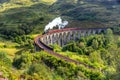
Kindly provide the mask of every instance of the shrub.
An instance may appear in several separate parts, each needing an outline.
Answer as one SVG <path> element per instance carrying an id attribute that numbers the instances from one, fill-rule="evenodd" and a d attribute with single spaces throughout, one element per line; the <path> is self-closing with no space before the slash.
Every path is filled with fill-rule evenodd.
<path id="1" fill-rule="evenodd" d="M 12 64 L 11 60 L 10 60 L 5 52 L 0 52 L 0 65 L 7 66 L 7 67 L 11 67 L 12 65 Z"/>

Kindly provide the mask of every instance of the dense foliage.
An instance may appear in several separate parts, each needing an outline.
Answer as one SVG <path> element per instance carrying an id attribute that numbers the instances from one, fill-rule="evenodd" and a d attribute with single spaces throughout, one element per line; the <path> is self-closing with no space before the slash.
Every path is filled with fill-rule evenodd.
<path id="1" fill-rule="evenodd" d="M 3 78 L 10 79 L 15 79 L 14 76 L 16 75 L 12 74 L 11 73 L 13 72 L 12 67 L 12 62 L 10 58 L 9 58 L 5 52 L 0 52 L 0 73 L 1 71 L 3 75 L 2 76 Z M 0 76 L 0 78 L 1 78 L 1 77 Z M 17 79 L 17 78 L 16 77 L 16 79 Z"/>
<path id="2" fill-rule="evenodd" d="M 97 35 L 93 35 L 86 37 L 81 37 L 81 39 L 76 42 L 72 41 L 71 41 L 66 45 L 62 48 L 56 44 L 52 46 L 56 52 L 69 57 L 76 60 L 88 65 L 89 65 L 95 68 L 94 69 L 92 68 L 87 67 L 83 65 L 76 65 L 72 63 L 67 62 L 61 59 L 51 55 L 43 51 L 36 53 L 31 53 L 33 48 L 31 47 L 28 48 L 17 53 L 16 54 L 14 59 L 12 63 L 7 57 L 8 56 L 1 52 L 1 57 L 0 61 L 5 60 L 5 62 L 0 62 L 5 64 L 0 64 L 5 67 L 4 68 L 4 70 L 2 67 L 0 71 L 4 72 L 4 77 L 10 78 L 13 79 L 32 79 L 40 80 L 38 79 L 49 80 L 53 80 L 53 79 L 57 80 L 61 80 L 65 79 L 74 80 L 82 79 L 99 80 L 119 79 L 119 65 L 116 63 L 119 62 L 120 53 L 120 49 L 119 44 L 120 40 L 119 39 L 115 41 L 114 39 L 115 37 L 110 29 L 108 29 L 106 33 L 103 35 L 104 34 Z M 19 75 L 17 71 L 15 75 L 9 72 L 15 71 L 13 70 L 12 69 L 12 64 L 17 70 L 21 71 L 19 73 Z M 25 36 L 22 38 L 24 43 L 27 43 L 26 40 L 30 38 Z M 33 45 L 28 43 L 29 44 L 28 46 Z M 20 42 L 22 41 L 17 41 Z M 8 69 L 7 67 L 8 65 Z"/>
<path id="3" fill-rule="evenodd" d="M 23 69 L 27 69 L 28 67 L 28 70 L 23 73 L 25 78 L 30 79 L 41 79 L 43 78 L 45 80 L 50 79 L 52 80 L 53 78 L 58 80 L 67 79 L 71 80 L 71 79 L 75 80 L 73 79 L 88 79 L 88 78 L 93 80 L 100 79 L 105 79 L 105 76 L 101 73 L 103 72 L 99 72 L 99 70 L 93 70 L 89 68 L 87 68 L 83 65 L 77 65 L 70 63 L 67 62 L 62 60 L 61 59 L 48 54 L 49 53 L 41 52 L 35 54 L 25 53 L 21 55 L 17 55 L 15 59 L 14 60 L 14 66 L 16 66 L 18 68 Z M 44 69 L 46 68 L 49 67 L 49 69 L 48 70 Z M 50 76 L 50 68 L 52 73 Z M 55 77 L 54 75 L 58 76 L 60 77 Z M 44 65 L 43 63 L 44 61 Z M 25 56 L 22 56 L 23 55 Z M 43 75 L 40 75 L 41 74 Z M 41 76 L 38 76 L 39 75 Z"/>
<path id="4" fill-rule="evenodd" d="M 112 30 L 108 29 L 106 33 L 103 35 L 104 34 L 96 35 L 92 35 L 88 37 L 83 37 L 78 41 L 77 42 L 71 41 L 61 49 L 61 48 L 54 47 L 55 51 L 71 58 L 87 64 L 104 71 L 106 72 L 105 76 L 106 74 L 107 79 L 112 79 L 113 74 L 118 73 L 116 72 L 117 70 L 118 63 L 116 62 L 119 61 L 120 54 L 119 39 L 115 41 L 115 39 L 114 41 L 115 36 L 113 36 Z M 56 46 L 55 44 L 54 46 Z"/>
<path id="5" fill-rule="evenodd" d="M 119 25 L 113 28 L 115 34 L 116 34 L 120 35 L 120 23 Z"/>

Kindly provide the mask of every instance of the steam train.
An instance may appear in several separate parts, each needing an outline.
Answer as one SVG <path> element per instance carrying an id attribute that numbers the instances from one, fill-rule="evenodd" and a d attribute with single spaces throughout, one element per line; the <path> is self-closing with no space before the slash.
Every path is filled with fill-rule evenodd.
<path id="1" fill-rule="evenodd" d="M 66 31 L 73 30 L 79 30 L 81 28 L 63 28 L 61 29 L 55 29 L 44 31 L 43 34 L 51 33 L 62 32 L 68 30 Z"/>
<path id="2" fill-rule="evenodd" d="M 61 29 L 57 29 L 44 31 L 43 33 L 43 35 L 46 34 L 50 33 L 48 34 L 54 33 L 66 31 L 73 31 L 76 30 L 74 31 L 79 30 L 85 30 L 89 29 L 87 30 L 91 29 L 95 29 L 94 30 L 99 28 L 63 28 Z M 108 29 L 110 27 L 104 27 L 106 28 L 102 28 L 104 29 Z M 100 29 L 101 29 L 101 28 L 100 27 Z"/>

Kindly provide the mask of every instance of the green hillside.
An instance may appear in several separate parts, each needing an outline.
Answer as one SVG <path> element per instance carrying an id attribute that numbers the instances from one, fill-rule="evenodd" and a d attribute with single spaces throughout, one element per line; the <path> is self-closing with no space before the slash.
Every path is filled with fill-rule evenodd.
<path id="1" fill-rule="evenodd" d="M 50 14 L 47 10 L 48 10 L 49 6 L 48 4 L 38 3 L 33 5 L 32 5 L 29 7 L 22 7 L 24 6 L 17 8 L 19 7 L 12 8 L 11 10 L 11 8 L 0 13 L 0 33 L 6 36 L 7 34 L 7 37 L 15 37 L 20 35 L 29 34 L 33 32 L 34 33 L 41 33 L 41 31 L 44 27 L 50 20 L 54 18 L 55 15 Z M 27 27 L 24 27 L 25 26 Z M 16 34 L 13 34 L 14 33 Z"/>
<path id="2" fill-rule="evenodd" d="M 88 1 L 86 0 L 82 1 L 78 0 L 73 0 L 63 1 L 65 2 L 61 1 L 57 0 L 59 1 L 57 2 L 52 5 L 52 10 L 50 11 L 54 12 L 59 13 L 63 16 L 66 16 L 79 21 L 90 21 L 94 22 L 97 21 L 103 23 L 105 23 L 105 27 L 106 26 L 112 27 L 118 25 L 120 20 L 119 11 L 119 6 L 120 8 L 119 4 L 110 4 L 112 5 L 108 4 L 107 0 L 105 4 L 104 3 L 100 3 L 99 1 L 90 2 L 89 0 Z"/>
<path id="3" fill-rule="evenodd" d="M 14 33 L 17 35 L 35 33 L 39 33 L 42 28 L 43 31 L 44 26 L 57 16 L 61 16 L 66 19 L 70 22 L 68 26 L 66 27 L 114 27 L 119 26 L 120 19 L 119 12 L 119 7 L 120 7 L 117 3 L 116 5 L 112 4 L 111 5 L 107 4 L 97 3 L 97 1 L 95 2 L 86 1 L 72 0 L 59 0 L 55 2 L 55 0 L 41 0 L 22 0 L 18 1 L 14 0 L 9 1 L 11 2 L 6 2 L 2 4 L 1 3 L 0 14 L 0 33 L 9 36 L 9 35 L 13 35 L 15 34 L 11 34 Z M 21 28 L 21 26 L 26 26 L 27 30 L 30 26 L 30 30 L 26 31 L 25 29 Z M 14 30 L 12 31 L 10 30 L 13 28 L 15 28 L 15 32 Z M 9 32 L 8 33 L 4 34 L 5 32 Z M 115 31 L 118 33 L 119 33 L 119 31 Z"/>
<path id="4" fill-rule="evenodd" d="M 48 0 L 50 1 L 46 0 L 3 0 L 0 2 L 4 2 L 5 3 L 1 4 L 0 12 L 2 12 L 9 9 L 14 8 L 24 7 L 28 7 L 35 4 L 39 3 L 43 3 L 50 4 L 54 3 L 56 0 Z"/>
<path id="5" fill-rule="evenodd" d="M 8 78 L 8 80 L 22 80 L 20 79 L 27 80 L 119 80 L 120 78 L 119 76 L 120 72 L 119 66 L 120 58 L 120 5 L 119 0 L 0 0 L 0 72 L 4 73 L 3 74 L 2 77 L 4 78 Z M 76 65 L 72 63 L 63 60 L 54 56 L 50 55 L 47 53 L 43 51 L 37 52 L 34 51 L 34 43 L 33 41 L 36 36 L 43 33 L 44 27 L 51 21 L 55 18 L 61 16 L 63 20 L 66 20 L 70 23 L 65 27 L 68 27 L 95 28 L 100 27 L 102 28 L 107 27 L 111 27 L 111 29 L 108 29 L 106 33 L 103 33 L 98 35 L 94 35 L 86 37 L 83 37 L 77 41 L 70 41 L 69 43 L 62 47 L 56 44 L 50 46 L 54 48 L 54 51 L 65 56 L 81 62 L 89 66 L 91 66 L 94 68 L 90 68 L 83 65 Z"/>

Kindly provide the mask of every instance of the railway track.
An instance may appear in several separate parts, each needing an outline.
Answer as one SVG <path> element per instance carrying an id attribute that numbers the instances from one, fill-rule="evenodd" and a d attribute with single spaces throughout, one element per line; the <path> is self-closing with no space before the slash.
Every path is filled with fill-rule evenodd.
<path id="1" fill-rule="evenodd" d="M 85 66 L 86 67 L 94 69 L 95 68 L 84 63 L 78 61 L 65 56 L 58 53 L 54 52 L 52 48 L 46 45 L 40 41 L 40 37 L 42 37 L 40 35 L 38 36 L 34 39 L 34 43 L 40 48 L 49 54 L 50 54 L 64 60 L 68 62 L 75 63 L 77 65 L 81 64 Z"/>

